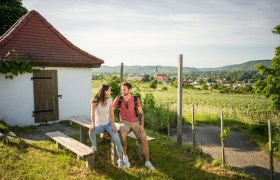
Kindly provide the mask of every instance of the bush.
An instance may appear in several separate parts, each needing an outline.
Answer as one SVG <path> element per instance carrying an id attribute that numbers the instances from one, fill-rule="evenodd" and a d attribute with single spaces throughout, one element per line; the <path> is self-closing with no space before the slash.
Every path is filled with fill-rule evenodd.
<path id="1" fill-rule="evenodd" d="M 111 94 L 113 99 L 115 99 L 120 93 L 120 79 L 118 77 L 114 76 L 113 77 L 109 77 L 107 80 L 108 84 L 111 86 L 111 90 L 112 94 Z"/>
<path id="2" fill-rule="evenodd" d="M 7 133 L 8 131 L 8 126 L 5 122 L 0 120 L 0 132 L 3 133 Z"/>
<path id="3" fill-rule="evenodd" d="M 164 91 L 169 89 L 165 86 L 163 86 L 162 89 Z"/>
<path id="4" fill-rule="evenodd" d="M 145 95 L 144 100 L 144 104 L 145 108 L 146 108 L 150 109 L 155 107 L 155 99 L 153 94 L 152 93 L 148 93 L 146 94 Z"/>
<path id="5" fill-rule="evenodd" d="M 149 85 L 149 89 L 150 88 L 156 89 L 157 87 L 157 83 L 158 85 L 157 80 L 152 80 Z"/>

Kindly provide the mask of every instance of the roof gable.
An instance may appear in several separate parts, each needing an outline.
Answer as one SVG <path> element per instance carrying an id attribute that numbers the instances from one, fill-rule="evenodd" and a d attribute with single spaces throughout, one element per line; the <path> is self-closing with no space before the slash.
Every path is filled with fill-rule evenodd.
<path id="1" fill-rule="evenodd" d="M 37 12 L 33 10 L 29 12 L 18 20 L 0 39 L 0 57 L 5 57 L 5 55 L 8 51 L 15 50 L 18 56 L 23 59 L 29 60 L 33 66 L 65 67 L 99 67 L 104 61 L 82 50 L 74 45 L 69 41 L 61 34 Z"/>

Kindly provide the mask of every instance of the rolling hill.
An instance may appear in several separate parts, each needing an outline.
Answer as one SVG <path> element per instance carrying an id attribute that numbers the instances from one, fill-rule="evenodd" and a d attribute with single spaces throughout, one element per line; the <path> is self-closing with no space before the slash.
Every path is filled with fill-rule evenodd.
<path id="1" fill-rule="evenodd" d="M 249 61 L 241 64 L 237 64 L 225 66 L 214 68 L 199 68 L 187 67 L 183 67 L 183 71 L 184 73 L 195 72 L 216 71 L 236 71 L 234 70 L 248 71 L 257 70 L 256 67 L 258 64 L 262 64 L 266 66 L 271 67 L 272 60 L 255 60 L 253 61 Z M 139 73 L 150 74 L 155 74 L 156 70 L 156 68 L 158 69 L 158 73 L 171 74 L 176 74 L 178 68 L 175 66 L 125 66 L 124 64 L 124 74 Z M 119 74 L 120 72 L 120 66 L 109 66 L 103 65 L 99 68 L 96 68 L 92 69 L 92 74 Z"/>

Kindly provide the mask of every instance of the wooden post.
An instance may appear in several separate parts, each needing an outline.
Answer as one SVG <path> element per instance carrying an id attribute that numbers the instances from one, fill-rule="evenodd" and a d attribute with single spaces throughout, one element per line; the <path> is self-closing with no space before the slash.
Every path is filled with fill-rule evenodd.
<path id="1" fill-rule="evenodd" d="M 120 95 L 121 93 L 121 85 L 123 81 L 123 62 L 121 63 L 120 74 Z"/>
<path id="2" fill-rule="evenodd" d="M 177 106 L 177 144 L 180 146 L 182 146 L 182 73 L 183 55 L 181 54 L 179 54 L 178 61 L 178 89 Z"/>
<path id="3" fill-rule="evenodd" d="M 94 155 L 90 155 L 86 157 L 86 167 L 90 169 L 94 169 L 94 165 L 95 157 Z"/>
<path id="4" fill-rule="evenodd" d="M 268 120 L 268 125 L 269 141 L 269 148 L 270 164 L 270 179 L 272 180 L 273 178 L 274 171 L 273 162 L 273 155 L 272 140 L 272 127 L 271 122 L 272 121 Z"/>
<path id="5" fill-rule="evenodd" d="M 167 129 L 168 133 L 167 131 L 168 135 L 168 138 L 170 138 L 170 126 L 169 113 L 170 104 L 171 103 L 167 102 L 167 114 L 168 112 L 167 119 Z"/>
<path id="6" fill-rule="evenodd" d="M 118 155 L 116 149 L 115 144 L 112 137 L 111 139 L 110 137 L 111 141 L 111 161 L 112 165 L 113 165 L 117 166 L 118 164 L 117 165 Z"/>
<path id="7" fill-rule="evenodd" d="M 83 142 L 81 143 L 86 144 L 86 135 L 87 137 L 86 130 L 87 130 L 86 127 L 82 126 L 80 126 L 80 142 Z"/>
<path id="8" fill-rule="evenodd" d="M 226 164 L 225 163 L 225 159 L 224 146 L 224 141 L 222 137 L 221 136 L 221 140 L 222 154 L 222 165 Z M 223 110 L 221 113 L 221 133 L 223 133 L 224 129 L 223 114 Z"/>
<path id="9" fill-rule="evenodd" d="M 195 133 L 194 120 L 194 113 L 195 109 L 194 111 L 194 105 L 192 105 L 192 131 L 193 143 L 193 147 L 197 146 L 196 145 L 195 137 Z"/>

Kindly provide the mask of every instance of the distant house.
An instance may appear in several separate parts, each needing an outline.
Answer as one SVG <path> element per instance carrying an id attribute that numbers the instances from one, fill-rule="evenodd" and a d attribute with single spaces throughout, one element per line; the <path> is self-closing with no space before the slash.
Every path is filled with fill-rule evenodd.
<path id="1" fill-rule="evenodd" d="M 191 84 L 195 81 L 192 79 L 184 79 L 183 82 L 183 84 Z"/>
<path id="2" fill-rule="evenodd" d="M 232 84 L 230 85 L 232 86 L 230 86 L 232 90 L 234 90 L 238 89 L 241 85 L 242 84 L 234 83 Z"/>
<path id="3" fill-rule="evenodd" d="M 26 73 L 17 76 L 12 79 L 6 79 L 4 75 L 0 73 L 0 119 L 11 125 L 15 125 L 22 126 L 38 124 L 44 122 L 53 121 L 66 118 L 75 115 L 90 115 L 90 107 L 89 103 L 92 95 L 91 68 L 99 68 L 104 61 L 78 48 L 70 42 L 61 34 L 36 11 L 30 11 L 15 23 L 0 39 L 0 59 L 2 61 L 8 51 L 15 50 L 19 58 L 29 60 L 33 67 L 41 70 L 32 74 Z"/>
<path id="4" fill-rule="evenodd" d="M 149 75 L 145 74 L 129 74 L 128 76 L 128 80 L 138 80 L 142 81 L 144 79 L 148 79 L 149 77 Z"/>
<path id="5" fill-rule="evenodd" d="M 156 74 L 155 76 L 155 80 L 159 81 L 165 84 L 168 84 L 169 83 L 168 76 L 167 74 Z"/>
<path id="6" fill-rule="evenodd" d="M 220 84 L 223 84 L 225 80 L 221 78 L 216 78 L 215 81 Z"/>

